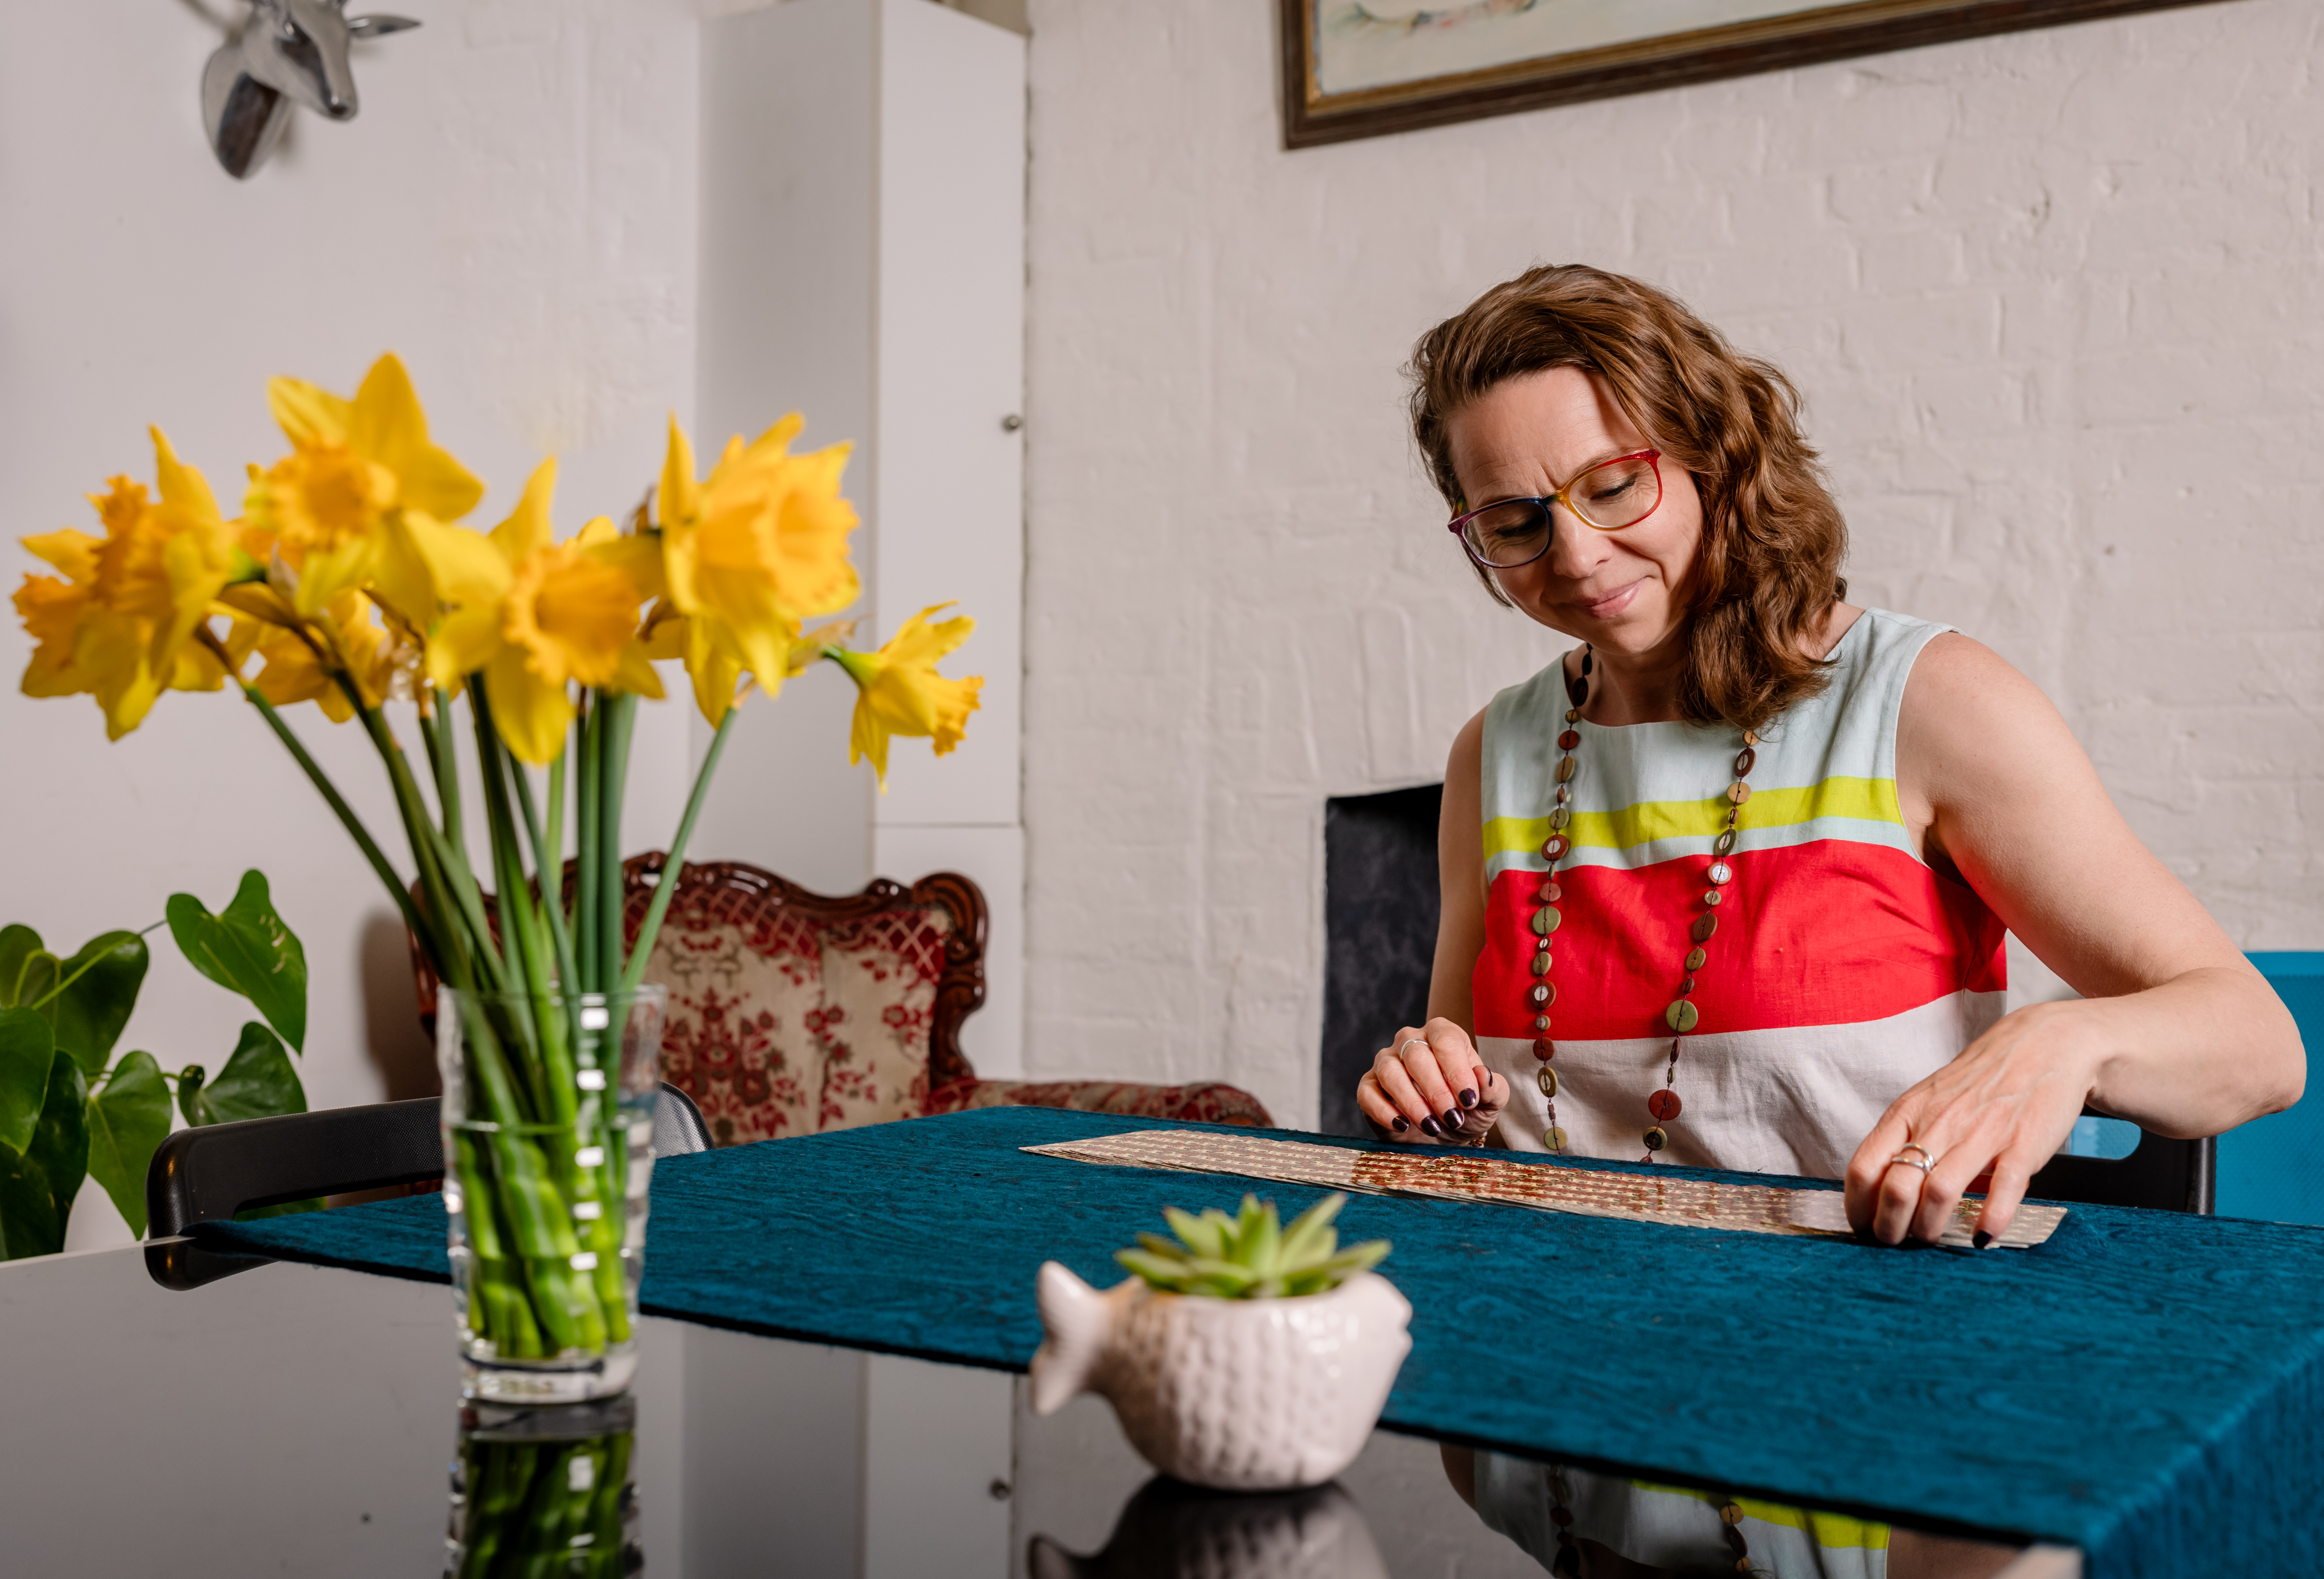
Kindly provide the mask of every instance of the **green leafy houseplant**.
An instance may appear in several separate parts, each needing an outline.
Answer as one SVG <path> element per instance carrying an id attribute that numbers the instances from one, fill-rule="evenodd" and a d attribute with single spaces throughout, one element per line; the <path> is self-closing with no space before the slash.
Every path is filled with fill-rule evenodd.
<path id="1" fill-rule="evenodd" d="M 238 1043 L 214 1080 L 199 1064 L 167 1073 L 149 1051 L 112 1054 L 134 1007 L 151 960 L 143 932 L 106 931 L 65 958 L 49 950 L 37 930 L 20 923 L 0 928 L 0 1260 L 52 1253 L 62 1250 L 71 1208 L 84 1177 L 97 1177 L 135 1234 L 145 1233 L 144 1183 L 152 1155 L 171 1128 L 171 1086 L 187 1123 L 198 1125 L 306 1111 L 305 1093 L 284 1045 L 302 1051 L 306 1014 L 306 968 L 301 944 L 273 910 L 264 875 L 251 870 L 226 910 L 214 915 L 189 893 L 171 896 L 164 921 L 180 950 L 200 974 L 248 999 L 266 1021 L 244 1023 Z"/>
<path id="2" fill-rule="evenodd" d="M 1390 1242 L 1379 1239 L 1340 1250 L 1332 1223 L 1348 1196 L 1336 1192 L 1314 1204 L 1286 1228 L 1280 1226 L 1275 1206 L 1246 1193 L 1237 1217 L 1211 1207 L 1198 1217 L 1176 1208 L 1165 1208 L 1176 1240 L 1149 1233 L 1139 1234 L 1140 1248 L 1118 1251 L 1115 1260 L 1157 1291 L 1238 1299 L 1287 1297 L 1326 1292 L 1380 1262 L 1390 1251 Z"/>

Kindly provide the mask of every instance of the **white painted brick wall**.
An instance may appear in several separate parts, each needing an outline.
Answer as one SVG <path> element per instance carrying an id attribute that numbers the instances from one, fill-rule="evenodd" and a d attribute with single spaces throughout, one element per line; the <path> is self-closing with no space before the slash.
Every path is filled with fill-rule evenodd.
<path id="1" fill-rule="evenodd" d="M 1854 596 L 1965 628 L 2028 671 L 2061 706 L 2134 826 L 2247 947 L 2324 947 L 2311 816 L 2322 819 L 2324 376 L 2317 217 L 2324 12 L 2310 0 L 2246 0 L 1935 48 L 1287 154 L 1278 149 L 1272 6 L 1259 0 L 1033 1 L 1027 758 L 1029 892 L 1028 1074 L 1234 1079 L 1293 1123 L 1312 1122 L 1321 1006 L 1321 818 L 1323 798 L 1435 779 L 1458 724 L 1564 643 L 1487 603 L 1444 536 L 1401 424 L 1398 366 L 1425 327 L 1534 261 L 1588 261 L 1663 282 L 1800 383 L 1852 525 Z"/>

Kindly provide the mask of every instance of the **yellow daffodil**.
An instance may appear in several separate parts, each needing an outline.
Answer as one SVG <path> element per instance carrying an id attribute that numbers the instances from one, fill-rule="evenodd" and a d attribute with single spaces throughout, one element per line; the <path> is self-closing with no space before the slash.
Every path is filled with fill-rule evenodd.
<path id="1" fill-rule="evenodd" d="M 549 460 L 535 470 L 514 512 L 488 536 L 415 520 L 412 539 L 435 586 L 452 608 L 429 641 L 427 662 L 434 682 L 449 692 L 479 673 L 501 736 L 516 756 L 539 766 L 560 753 L 574 714 L 568 686 L 575 683 L 660 697 L 663 693 L 638 633 L 638 610 L 647 596 L 660 590 L 653 542 L 620 534 L 610 521 L 600 518 L 567 543 L 555 544 L 549 513 L 557 466 Z"/>
<path id="2" fill-rule="evenodd" d="M 399 691 L 398 682 L 416 666 L 416 653 L 381 621 L 379 606 L 362 593 L 348 590 L 309 618 L 238 620 L 230 651 L 254 651 L 264 662 L 253 683 L 260 694 L 277 707 L 310 700 L 334 723 L 347 723 L 355 715 L 355 705 L 332 671 L 344 669 L 367 706 L 376 706 Z M 226 599 L 234 607 L 248 608 L 254 595 L 274 596 L 270 589 L 235 588 Z"/>
<path id="3" fill-rule="evenodd" d="M 400 360 L 391 354 L 374 364 L 352 402 L 296 379 L 278 378 L 269 383 L 269 404 L 293 452 L 265 471 L 252 467 L 242 547 L 269 569 L 300 615 L 312 614 L 351 588 L 365 586 L 413 628 L 425 629 L 438 616 L 439 595 L 411 538 L 418 525 L 454 522 L 472 510 L 484 492 L 480 483 L 429 437 L 425 413 Z"/>
<path id="4" fill-rule="evenodd" d="M 856 599 L 861 586 L 846 549 L 857 512 L 838 490 L 851 447 L 842 444 L 798 457 L 788 453 L 802 420 L 793 413 L 750 444 L 732 439 L 708 480 L 696 481 L 691 445 L 674 418 L 657 501 L 667 585 L 666 601 L 647 621 L 655 656 L 684 656 L 703 716 L 717 724 L 734 703 L 739 679 L 746 671 L 770 695 L 793 670 L 790 655 L 807 618 L 835 611 Z"/>
<path id="5" fill-rule="evenodd" d="M 936 754 L 948 754 L 964 737 L 968 715 L 980 706 L 981 676 L 950 680 L 936 673 L 935 663 L 961 644 L 974 629 L 974 620 L 962 615 L 930 626 L 928 618 L 953 605 L 930 605 L 907 621 L 876 654 L 834 649 L 829 653 L 857 684 L 860 692 L 851 730 L 850 762 L 871 757 L 884 793 L 889 739 L 895 735 L 932 737 Z"/>
<path id="6" fill-rule="evenodd" d="M 163 434 L 154 429 L 159 499 L 128 477 L 115 477 L 106 494 L 90 496 L 107 531 L 102 540 L 71 530 L 24 540 L 25 546 L 68 577 L 27 577 L 14 601 L 38 643 L 22 685 L 30 696 L 93 694 L 106 715 L 110 737 L 117 739 L 136 727 L 163 688 L 215 689 L 224 681 L 221 665 L 189 640 L 231 573 L 234 535 L 200 473 L 179 461 Z"/>
<path id="7" fill-rule="evenodd" d="M 81 614 L 88 607 L 96 576 L 97 552 L 103 540 L 69 529 L 22 540 L 24 548 L 66 574 L 64 578 L 27 574 L 14 598 L 14 605 L 36 647 L 22 681 L 22 692 L 33 697 L 68 696 L 90 691 L 92 684 L 75 670 L 71 662 L 74 636 Z"/>

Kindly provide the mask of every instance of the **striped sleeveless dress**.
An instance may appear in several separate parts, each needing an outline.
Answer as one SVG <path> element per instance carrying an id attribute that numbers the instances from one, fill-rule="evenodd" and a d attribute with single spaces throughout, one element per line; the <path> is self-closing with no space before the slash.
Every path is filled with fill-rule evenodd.
<path id="1" fill-rule="evenodd" d="M 1825 692 L 1793 706 L 1762 730 L 1718 926 L 1697 978 L 1698 1030 L 1683 1039 L 1674 1084 L 1682 1103 L 1663 1161 L 1836 1178 L 1891 1100 L 1952 1058 L 2001 1014 L 2006 981 L 2004 927 L 1975 892 L 1918 858 L 1901 817 L 1895 779 L 1896 723 L 1909 670 L 1923 646 L 1949 627 L 1867 609 L 1836 644 Z M 1636 1161 L 1645 1154 L 1648 1096 L 1662 1086 L 1672 1038 L 1662 1018 L 1680 982 L 1740 737 L 1733 728 L 1669 722 L 1607 728 L 1584 722 L 1571 791 L 1572 851 L 1560 865 L 1562 923 L 1553 939 L 1551 1025 L 1558 1118 L 1571 1154 Z M 1536 1076 L 1532 932 L 1565 707 L 1562 665 L 1553 665 L 1489 705 L 1482 734 L 1482 835 L 1488 886 L 1486 942 L 1473 973 L 1473 1027 L 1480 1053 L 1514 1088 L 1499 1130 L 1511 1149 L 1543 1150 L 1548 1103 Z"/>

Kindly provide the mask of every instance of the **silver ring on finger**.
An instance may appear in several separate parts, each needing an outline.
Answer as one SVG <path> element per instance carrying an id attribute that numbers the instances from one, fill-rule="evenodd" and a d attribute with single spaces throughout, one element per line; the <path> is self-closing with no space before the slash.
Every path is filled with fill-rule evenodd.
<path id="1" fill-rule="evenodd" d="M 1940 1156 L 1917 1143 L 1908 1142 L 1889 1162 L 1888 1167 L 1903 1165 L 1916 1167 L 1925 1176 L 1932 1173 L 1939 1159 Z M 1918 1152 L 1918 1157 L 1908 1154 Z"/>
<path id="2" fill-rule="evenodd" d="M 1415 1036 L 1407 1039 L 1397 1047 L 1395 1056 L 1400 1058 L 1410 1047 L 1416 1045 L 1425 1047 L 1429 1045 L 1425 1037 Z"/>

